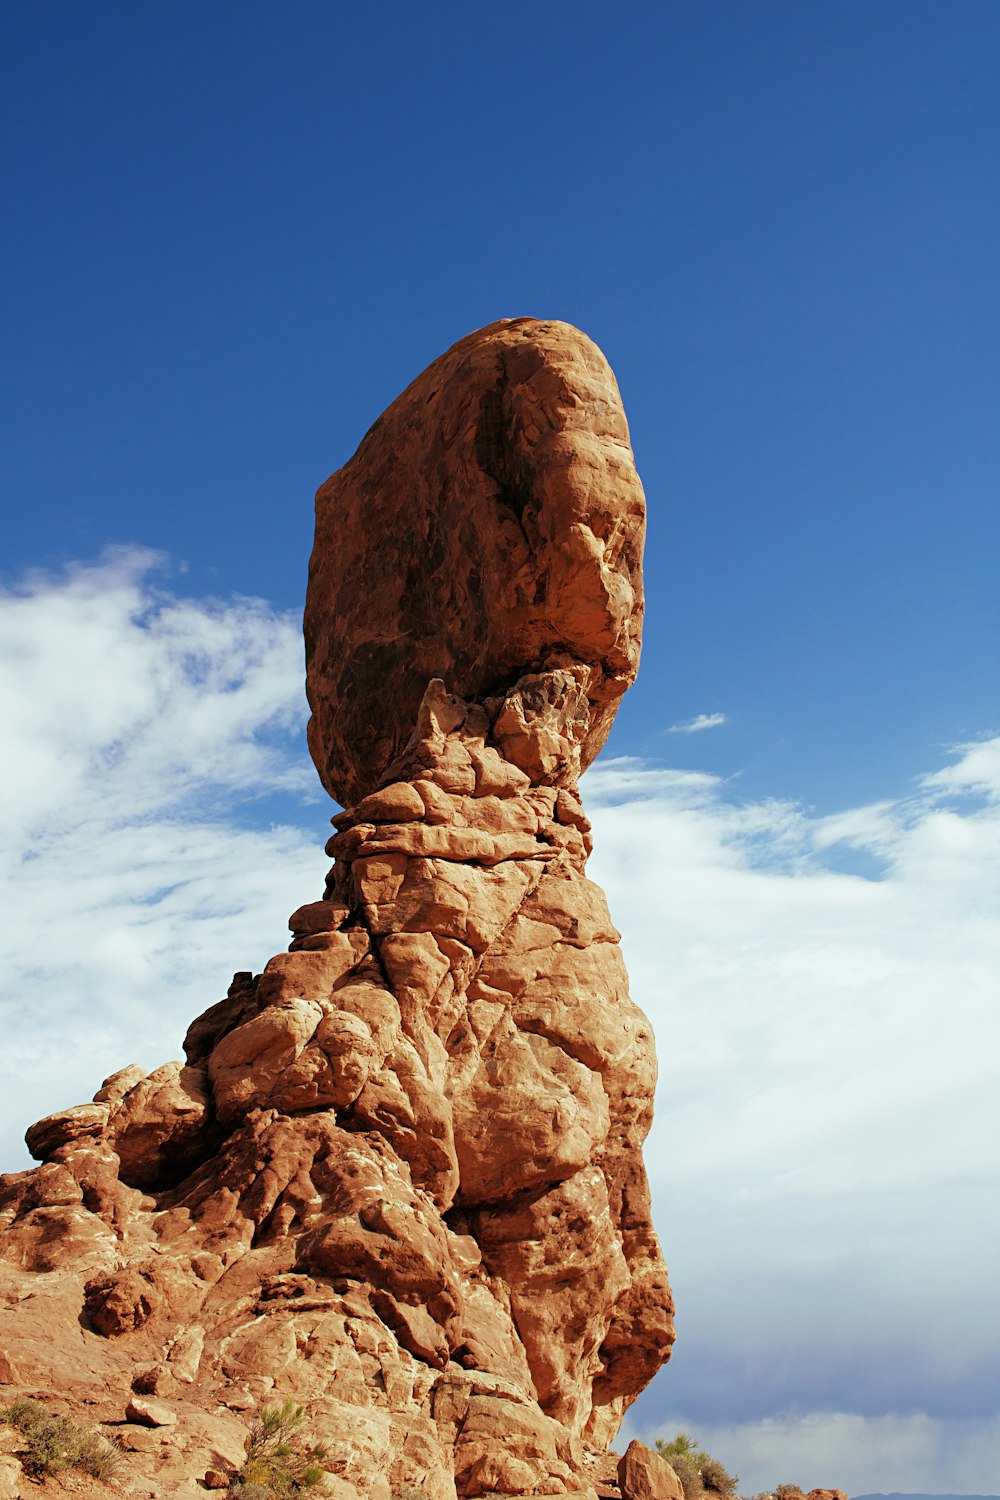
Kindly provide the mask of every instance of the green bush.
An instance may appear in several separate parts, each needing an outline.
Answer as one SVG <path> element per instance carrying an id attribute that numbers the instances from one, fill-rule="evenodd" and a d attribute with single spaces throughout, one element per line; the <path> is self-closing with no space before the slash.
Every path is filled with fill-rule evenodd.
<path id="1" fill-rule="evenodd" d="M 96 1432 L 83 1428 L 67 1417 L 49 1415 L 42 1403 L 25 1398 L 18 1398 L 10 1405 L 0 1409 L 0 1421 L 17 1427 L 25 1438 L 26 1449 L 22 1455 L 22 1465 L 28 1473 L 42 1477 L 75 1467 L 100 1480 L 109 1480 L 119 1472 L 122 1461 L 120 1453 L 105 1439 Z"/>
<path id="2" fill-rule="evenodd" d="M 679 1433 L 671 1441 L 656 1439 L 656 1451 L 670 1463 L 684 1491 L 685 1500 L 702 1500 L 703 1496 L 712 1497 L 719 1496 L 728 1498 L 734 1496 L 738 1482 L 737 1476 L 730 1475 L 720 1462 L 699 1448 L 695 1440 L 685 1433 Z"/>
<path id="3" fill-rule="evenodd" d="M 244 1464 L 232 1480 L 227 1495 L 234 1500 L 288 1500 L 304 1491 L 319 1486 L 324 1480 L 326 1451 L 322 1444 L 307 1444 L 299 1431 L 305 1417 L 305 1408 L 290 1399 L 277 1406 L 263 1408 L 251 1427 Z"/>
<path id="4" fill-rule="evenodd" d="M 655 1445 L 658 1453 L 669 1461 L 676 1457 L 696 1455 L 699 1451 L 696 1442 L 688 1434 L 678 1433 L 676 1437 L 668 1442 L 665 1438 L 658 1438 Z"/>

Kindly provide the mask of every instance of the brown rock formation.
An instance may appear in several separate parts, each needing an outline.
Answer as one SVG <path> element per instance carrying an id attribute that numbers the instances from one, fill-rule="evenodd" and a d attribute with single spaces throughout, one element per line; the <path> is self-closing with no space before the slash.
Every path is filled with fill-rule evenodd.
<path id="1" fill-rule="evenodd" d="M 408 741 L 426 683 L 436 677 L 466 699 L 503 698 L 518 680 L 557 669 L 573 731 L 562 736 L 570 761 L 557 768 L 550 748 L 530 770 L 548 784 L 571 784 L 605 743 L 619 700 L 637 672 L 643 607 L 641 568 L 645 507 L 614 375 L 596 346 L 569 325 L 520 319 L 497 323 L 459 342 L 418 377 L 370 429 L 355 456 L 319 490 L 305 621 L 312 755 L 329 793 L 346 805 L 370 793 Z M 512 699 L 498 735 L 501 746 L 520 737 L 522 706 Z"/>
<path id="2" fill-rule="evenodd" d="M 312 750 L 329 789 L 357 801 L 336 818 L 327 891 L 292 916 L 293 943 L 256 977 L 238 973 L 228 995 L 188 1029 L 185 1065 L 121 1070 L 86 1104 L 46 1118 L 27 1133 L 41 1167 L 0 1179 L 0 1297 L 6 1302 L 1 1343 L 18 1381 L 121 1419 L 131 1391 L 157 1400 L 130 1408 L 131 1459 L 164 1495 L 185 1494 L 180 1475 L 223 1474 L 238 1461 L 248 1411 L 285 1396 L 302 1402 L 331 1455 L 333 1497 L 532 1495 L 646 1495 L 652 1471 L 639 1454 L 620 1468 L 606 1451 L 627 1406 L 670 1354 L 671 1297 L 651 1220 L 640 1147 L 650 1122 L 656 1068 L 649 1024 L 630 1000 L 617 937 L 602 894 L 583 873 L 591 841 L 575 778 L 601 746 L 638 658 L 642 502 L 614 380 L 594 345 L 564 325 L 517 320 L 469 337 L 429 368 L 376 424 L 353 460 L 320 491 L 307 617 Z"/>
<path id="3" fill-rule="evenodd" d="M 632 1441 L 618 1464 L 618 1475 L 622 1493 L 628 1496 L 630 1500 L 684 1500 L 683 1486 L 667 1460 L 638 1441 Z"/>

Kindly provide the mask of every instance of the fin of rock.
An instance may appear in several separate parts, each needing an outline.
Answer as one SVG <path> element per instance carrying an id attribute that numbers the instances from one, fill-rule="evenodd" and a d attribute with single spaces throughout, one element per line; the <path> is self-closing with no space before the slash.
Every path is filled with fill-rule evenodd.
<path id="1" fill-rule="evenodd" d="M 640 639 L 643 500 L 615 382 L 599 350 L 568 325 L 517 319 L 469 336 L 427 370 L 372 428 L 354 459 L 320 490 L 306 620 L 312 751 L 327 788 L 354 805 L 334 818 L 333 864 L 323 896 L 293 913 L 291 945 L 256 977 L 246 972 L 187 1032 L 186 1063 L 114 1073 L 93 1100 L 33 1124 L 26 1137 L 41 1166 L 0 1178 L 0 1378 L 95 1421 L 121 1422 L 133 1393 L 154 1399 L 161 1421 L 129 1419 L 129 1470 L 171 1496 L 210 1470 L 213 1485 L 238 1466 L 252 1413 L 287 1398 L 305 1405 L 310 1434 L 326 1445 L 332 1497 L 631 1496 L 629 1474 L 672 1491 L 669 1468 L 609 1452 L 625 1409 L 668 1357 L 673 1337 L 671 1293 L 651 1219 L 641 1148 L 650 1123 L 656 1070 L 651 1027 L 633 1002 L 605 896 L 584 874 L 591 836 L 575 783 L 606 737 L 618 700 L 636 672 Z"/>

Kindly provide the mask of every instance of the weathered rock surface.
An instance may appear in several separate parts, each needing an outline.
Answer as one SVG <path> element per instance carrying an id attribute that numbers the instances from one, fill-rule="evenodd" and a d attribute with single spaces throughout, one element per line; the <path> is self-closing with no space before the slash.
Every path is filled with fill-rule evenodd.
<path id="1" fill-rule="evenodd" d="M 286 1396 L 302 1403 L 331 1456 L 330 1495 L 388 1500 L 412 1489 L 427 1497 L 647 1495 L 648 1465 L 607 1454 L 626 1408 L 668 1356 L 673 1336 L 671 1293 L 651 1222 L 641 1146 L 650 1122 L 656 1067 L 649 1024 L 630 1000 L 617 936 L 601 892 L 584 874 L 591 833 L 575 787 L 578 770 L 598 749 L 638 657 L 642 499 L 611 374 L 594 347 L 566 326 L 517 320 L 466 339 L 421 377 L 372 430 L 355 460 L 321 492 L 308 615 L 314 753 L 331 790 L 360 799 L 335 819 L 327 890 L 291 916 L 292 943 L 257 975 L 238 973 L 227 997 L 189 1027 L 185 1063 L 116 1072 L 88 1104 L 50 1116 L 27 1133 L 40 1167 L 0 1178 L 0 1343 L 19 1387 L 59 1398 L 126 1433 L 130 1472 L 147 1494 L 202 1493 L 192 1476 L 231 1473 L 255 1409 Z M 404 556 L 430 571 L 407 579 Z M 388 584 L 377 581 L 379 535 Z"/>
<path id="2" fill-rule="evenodd" d="M 605 358 L 593 343 L 567 324 L 522 318 L 495 324 L 463 339 L 419 376 L 371 428 L 354 457 L 319 490 L 305 623 L 311 750 L 322 779 L 335 799 L 351 804 L 373 790 L 408 739 L 425 685 L 436 677 L 465 699 L 504 698 L 519 679 L 527 679 L 521 693 L 556 693 L 563 703 L 564 730 L 530 767 L 539 781 L 572 783 L 603 745 L 621 696 L 637 674 L 642 617 L 641 563 L 645 507 L 617 385 Z M 525 706 L 514 694 L 495 725 L 498 745 L 518 745 Z"/>
<path id="3" fill-rule="evenodd" d="M 618 1464 L 618 1476 L 622 1494 L 629 1500 L 684 1500 L 684 1491 L 679 1479 L 667 1460 L 638 1441 L 632 1441 Z"/>

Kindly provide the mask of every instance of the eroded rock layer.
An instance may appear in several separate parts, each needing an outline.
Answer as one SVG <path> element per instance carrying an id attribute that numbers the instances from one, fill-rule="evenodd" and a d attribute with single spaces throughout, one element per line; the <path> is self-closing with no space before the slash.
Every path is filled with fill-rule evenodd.
<path id="1" fill-rule="evenodd" d="M 323 897 L 293 913 L 291 950 L 272 958 L 261 975 L 237 974 L 228 996 L 189 1027 L 185 1064 L 122 1069 L 88 1103 L 34 1124 L 26 1137 L 41 1167 L 0 1178 L 0 1295 L 4 1309 L 0 1385 L 47 1391 L 120 1417 L 131 1389 L 175 1413 L 168 1437 L 134 1442 L 134 1474 L 150 1494 L 196 1494 L 199 1475 L 238 1463 L 249 1413 L 285 1396 L 303 1402 L 331 1457 L 330 1495 L 347 1496 L 628 1495 L 630 1467 L 606 1450 L 628 1405 L 668 1356 L 673 1334 L 669 1286 L 652 1225 L 641 1148 L 650 1120 L 656 1069 L 650 1026 L 630 999 L 617 936 L 602 893 L 584 874 L 591 833 L 575 787 L 578 766 L 597 749 L 638 648 L 638 626 L 621 618 L 614 674 L 599 653 L 538 650 L 524 663 L 498 628 L 491 661 L 510 660 L 508 683 L 491 667 L 488 693 L 468 666 L 462 696 L 426 678 L 403 737 L 398 705 L 369 692 L 374 737 L 351 763 L 334 747 L 334 784 L 364 788 L 360 801 L 334 819 L 333 865 Z M 612 495 L 595 505 L 636 565 L 642 494 L 629 479 L 621 499 L 634 533 L 613 516 Z M 572 330 L 522 322 L 502 326 L 503 343 L 569 349 Z M 313 743 L 337 747 L 344 723 L 331 724 L 312 656 Z M 437 362 L 493 360 L 496 328 Z M 554 542 L 553 578 L 578 543 Z M 607 369 L 576 334 L 578 364 Z"/>

